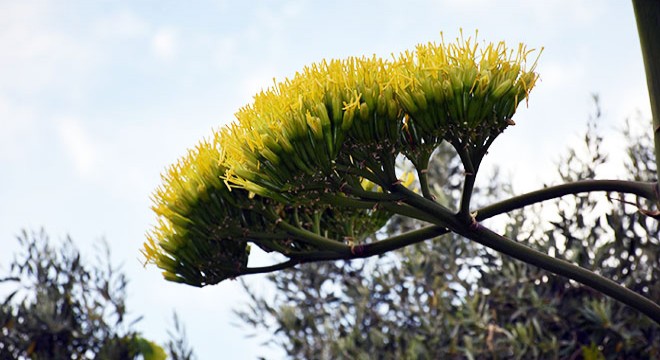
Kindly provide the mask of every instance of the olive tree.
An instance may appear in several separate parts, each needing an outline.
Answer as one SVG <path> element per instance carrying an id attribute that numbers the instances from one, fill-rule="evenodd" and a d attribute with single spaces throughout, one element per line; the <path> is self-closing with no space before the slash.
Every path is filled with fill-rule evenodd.
<path id="1" fill-rule="evenodd" d="M 109 248 L 106 243 L 102 243 L 93 266 L 84 259 L 70 238 L 59 244 L 54 244 L 43 231 L 29 233 L 24 230 L 18 238 L 20 249 L 11 264 L 7 275 L 0 277 L 0 286 L 9 293 L 0 304 L 0 359 L 133 359 L 142 358 L 146 360 L 165 359 L 167 354 L 163 348 L 142 336 L 134 327 L 138 319 L 127 318 L 126 295 L 127 278 L 119 269 L 111 264 Z M 166 346 L 172 359 L 192 359 L 192 351 L 188 348 L 182 326 L 175 319 L 175 330 Z"/>

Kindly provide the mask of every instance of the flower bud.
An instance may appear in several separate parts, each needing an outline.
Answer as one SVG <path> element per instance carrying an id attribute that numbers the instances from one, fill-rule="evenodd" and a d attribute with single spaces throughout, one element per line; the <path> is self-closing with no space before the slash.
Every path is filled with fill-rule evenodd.
<path id="1" fill-rule="evenodd" d="M 359 112 L 361 120 L 365 121 L 369 120 L 370 116 L 369 115 L 369 105 L 368 107 L 367 103 L 363 103 L 360 105 L 360 109 Z"/>
<path id="2" fill-rule="evenodd" d="M 492 96 L 496 98 L 500 98 L 501 97 L 511 89 L 512 82 L 508 79 L 506 79 L 493 90 L 492 95 Z"/>
<path id="3" fill-rule="evenodd" d="M 353 121 L 354 114 L 354 110 L 355 109 L 351 108 L 345 111 L 343 115 L 343 119 L 342 121 L 341 128 L 344 132 L 351 128 Z"/>

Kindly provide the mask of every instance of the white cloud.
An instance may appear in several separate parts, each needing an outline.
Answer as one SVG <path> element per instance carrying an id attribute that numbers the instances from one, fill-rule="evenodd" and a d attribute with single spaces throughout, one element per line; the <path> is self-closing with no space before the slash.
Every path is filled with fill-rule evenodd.
<path id="1" fill-rule="evenodd" d="M 97 150 L 93 141 L 78 119 L 71 117 L 64 117 L 57 120 L 58 137 L 64 146 L 79 175 L 86 177 L 92 174 L 93 169 L 97 155 Z"/>
<path id="2" fill-rule="evenodd" d="M 171 29 L 158 29 L 154 35 L 151 42 L 153 53 L 159 58 L 165 60 L 171 59 L 176 55 L 178 38 L 176 32 Z"/>

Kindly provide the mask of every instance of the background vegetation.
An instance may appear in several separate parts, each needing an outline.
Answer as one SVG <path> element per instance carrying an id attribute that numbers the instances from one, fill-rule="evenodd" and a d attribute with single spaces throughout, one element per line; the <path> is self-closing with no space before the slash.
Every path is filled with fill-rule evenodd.
<path id="1" fill-rule="evenodd" d="M 26 231 L 17 237 L 22 249 L 11 264 L 7 276 L 0 277 L 0 284 L 11 289 L 8 296 L 0 303 L 0 359 L 138 359 L 152 360 L 163 359 L 168 355 L 173 360 L 193 360 L 193 353 L 187 344 L 184 329 L 175 314 L 174 329 L 170 334 L 171 338 L 165 345 L 165 349 L 144 337 L 134 327 L 141 317 L 134 317 L 127 311 L 126 298 L 127 279 L 120 269 L 111 264 L 109 244 L 100 242 L 94 262 L 84 260 L 72 240 L 68 238 L 61 243 L 53 244 L 44 231 L 30 233 Z"/>
<path id="2" fill-rule="evenodd" d="M 660 355 L 660 329 L 646 316 L 593 290 L 535 267 L 509 258 L 456 235 L 444 236 L 365 261 L 313 263 L 271 274 L 267 277 L 276 290 L 275 296 L 265 296 L 246 286 L 254 302 L 236 311 L 244 325 L 256 332 L 271 333 L 269 344 L 282 348 L 290 358 L 353 358 L 357 359 L 382 358 L 607 358 L 615 359 L 652 358 Z M 657 250 L 660 245 L 660 228 L 657 221 L 639 212 L 634 198 L 613 194 L 595 193 L 566 197 L 511 213 L 496 220 L 510 237 L 523 244 L 594 271 L 652 299 L 660 299 L 660 257 Z M 597 108 L 579 147 L 568 149 L 558 163 L 558 181 L 565 182 L 594 178 L 609 162 L 598 127 L 600 112 Z M 621 176 L 631 180 L 651 181 L 656 170 L 651 139 L 647 132 L 636 133 L 628 123 L 621 132 L 627 143 L 625 164 L 618 164 Z M 434 156 L 431 179 L 439 179 L 434 195 L 449 194 L 460 197 L 461 163 L 447 148 L 441 148 Z M 495 170 L 489 186 L 476 195 L 483 202 L 511 195 L 511 190 Z M 397 217 L 388 224 L 388 233 L 402 232 L 419 226 L 405 218 Z"/>

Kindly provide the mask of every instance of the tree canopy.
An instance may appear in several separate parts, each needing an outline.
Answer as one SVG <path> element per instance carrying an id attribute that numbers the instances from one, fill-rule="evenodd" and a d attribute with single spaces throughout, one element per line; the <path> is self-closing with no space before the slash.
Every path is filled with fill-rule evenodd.
<path id="1" fill-rule="evenodd" d="M 183 329 L 175 315 L 175 330 L 166 346 L 167 350 L 142 336 L 134 327 L 140 318 L 131 319 L 127 316 L 126 295 L 127 278 L 119 269 L 111 264 L 109 247 L 102 242 L 93 265 L 84 259 L 70 238 L 60 244 L 53 244 L 44 231 L 29 233 L 25 231 L 17 238 L 22 248 L 11 263 L 7 276 L 0 277 L 0 284 L 10 292 L 0 305 L 0 359 L 141 359 L 148 360 L 165 359 L 167 355 L 176 360 L 189 360 L 193 358 L 192 350 L 188 348 Z"/>

